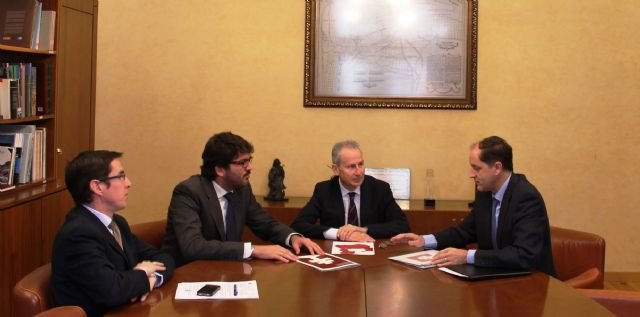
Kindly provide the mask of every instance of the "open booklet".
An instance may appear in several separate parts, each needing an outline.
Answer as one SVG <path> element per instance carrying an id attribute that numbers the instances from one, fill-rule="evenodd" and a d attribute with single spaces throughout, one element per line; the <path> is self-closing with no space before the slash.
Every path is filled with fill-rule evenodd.
<path id="1" fill-rule="evenodd" d="M 389 257 L 389 259 L 395 261 L 410 265 L 418 268 L 423 269 L 434 267 L 435 265 L 431 263 L 431 258 L 439 251 L 435 250 L 427 250 L 401 255 L 397 256 Z"/>
<path id="2" fill-rule="evenodd" d="M 208 282 L 180 282 L 177 287 L 175 297 L 176 300 L 228 299 L 258 299 L 259 297 L 257 286 L 257 283 L 254 279 L 249 281 L 227 282 L 214 281 Z M 221 288 L 211 296 L 205 296 L 197 295 L 197 293 L 203 286 L 208 284 L 217 285 Z"/>
<path id="3" fill-rule="evenodd" d="M 528 270 L 490 267 L 479 267 L 468 264 L 463 264 L 459 265 L 455 265 L 438 268 L 445 272 L 455 276 L 470 280 L 478 280 L 496 278 L 500 278 L 517 276 L 528 275 L 532 273 Z"/>
<path id="4" fill-rule="evenodd" d="M 328 271 L 344 269 L 358 266 L 361 264 L 330 254 L 326 253 L 323 255 L 307 255 L 298 257 L 298 262 L 303 264 L 314 268 L 321 271 Z"/>

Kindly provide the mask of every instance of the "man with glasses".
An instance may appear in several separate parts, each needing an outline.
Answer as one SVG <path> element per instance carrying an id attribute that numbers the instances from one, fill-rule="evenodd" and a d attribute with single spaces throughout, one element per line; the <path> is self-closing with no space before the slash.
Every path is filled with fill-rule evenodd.
<path id="1" fill-rule="evenodd" d="M 332 152 L 332 169 L 335 175 L 332 179 L 316 184 L 313 195 L 294 221 L 292 227 L 308 237 L 319 239 L 366 242 L 379 238 L 389 238 L 397 234 L 410 231 L 406 216 L 394 200 L 389 184 L 385 182 L 364 174 L 364 161 L 362 151 L 358 143 L 352 140 L 335 143 Z"/>
<path id="2" fill-rule="evenodd" d="M 168 210 L 167 229 L 163 243 L 163 249 L 174 257 L 178 266 L 197 259 L 232 259 L 237 260 L 249 258 L 273 259 L 285 263 L 298 260 L 296 255 L 284 246 L 292 247 L 297 255 L 304 246 L 310 254 L 323 254 L 322 249 L 314 242 L 295 232 L 289 227 L 277 221 L 257 203 L 248 180 L 252 170 L 252 160 L 253 146 L 243 138 L 230 132 L 221 132 L 208 139 L 202 154 L 201 174 L 192 176 L 175 187 Z M 255 245 L 241 240 L 245 224 L 262 240 L 273 242 L 277 245 Z"/>
<path id="3" fill-rule="evenodd" d="M 550 237 L 550 227 L 544 200 L 538 191 L 523 174 L 513 173 L 513 156 L 511 146 L 502 138 L 492 135 L 472 145 L 469 156 L 470 172 L 469 177 L 473 179 L 477 189 L 474 207 L 466 218 L 457 226 L 449 228 L 437 233 L 422 236 L 411 233 L 400 234 L 390 240 L 395 243 L 406 243 L 412 246 L 428 249 L 441 249 L 432 259 L 433 264 L 444 266 L 469 263 L 477 266 L 535 270 L 555 276 Z M 466 245 L 477 242 L 477 248 L 467 249 Z"/>
<path id="4" fill-rule="evenodd" d="M 77 205 L 67 215 L 65 222 L 57 234 L 53 244 L 51 285 L 55 304 L 60 306 L 73 305 L 82 307 L 89 316 L 101 316 L 110 309 L 130 302 L 145 301 L 151 291 L 172 277 L 174 262 L 170 255 L 155 249 L 133 235 L 126 220 L 115 213 L 126 207 L 129 190 L 132 184 L 126 175 L 120 158 L 122 153 L 110 151 L 86 151 L 75 157 L 66 167 L 65 179 L 67 187 Z"/>

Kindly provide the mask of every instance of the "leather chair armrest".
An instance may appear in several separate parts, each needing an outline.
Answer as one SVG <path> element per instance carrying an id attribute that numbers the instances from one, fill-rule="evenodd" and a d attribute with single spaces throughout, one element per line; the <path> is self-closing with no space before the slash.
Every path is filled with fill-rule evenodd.
<path id="1" fill-rule="evenodd" d="M 64 317 L 86 317 L 87 315 L 81 307 L 77 306 L 61 306 L 57 307 L 41 312 L 33 317 L 59 317 L 57 316 Z"/>
<path id="2" fill-rule="evenodd" d="M 575 288 L 598 288 L 600 289 L 604 287 L 601 282 L 603 274 L 599 269 L 594 267 L 584 272 L 579 275 L 564 281 L 566 283 L 571 286 Z"/>
<path id="3" fill-rule="evenodd" d="M 578 289 L 578 291 L 591 298 L 619 317 L 633 316 L 637 316 L 640 309 L 640 291 L 635 291 L 615 290 L 609 289 Z"/>

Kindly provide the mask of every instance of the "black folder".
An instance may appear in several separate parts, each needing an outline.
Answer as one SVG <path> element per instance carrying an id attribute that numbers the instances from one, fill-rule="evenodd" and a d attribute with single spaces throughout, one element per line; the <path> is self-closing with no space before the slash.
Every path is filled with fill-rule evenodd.
<path id="1" fill-rule="evenodd" d="M 460 265 L 456 265 L 443 267 L 439 269 L 445 272 L 468 280 L 479 280 L 497 278 L 501 278 L 519 276 L 528 275 L 532 273 L 528 270 L 490 267 L 479 267 L 467 264 Z"/>

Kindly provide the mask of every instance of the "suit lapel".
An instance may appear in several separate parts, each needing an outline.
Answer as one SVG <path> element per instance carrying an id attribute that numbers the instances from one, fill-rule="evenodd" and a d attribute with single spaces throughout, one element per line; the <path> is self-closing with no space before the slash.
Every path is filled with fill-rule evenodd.
<path id="1" fill-rule="evenodd" d="M 513 189 L 515 185 L 519 179 L 515 173 L 512 173 L 510 180 L 502 200 L 500 207 L 500 212 L 498 220 L 498 230 L 496 234 L 497 245 L 501 246 L 502 235 L 506 222 L 508 216 L 510 211 L 510 207 L 513 193 Z"/>
<path id="2" fill-rule="evenodd" d="M 129 230 L 123 218 L 117 215 L 114 215 L 114 220 L 118 225 L 120 229 L 122 242 L 123 246 L 123 251 L 119 246 L 116 240 L 115 246 L 120 253 L 125 257 L 127 263 L 127 267 L 132 267 L 137 264 L 135 257 L 135 252 L 134 247 L 132 243 L 131 236 L 129 233 Z M 113 240 L 115 241 L 115 237 Z"/>
<path id="3" fill-rule="evenodd" d="M 364 224 L 369 223 L 369 218 L 371 209 L 370 206 L 371 199 L 370 198 L 370 190 L 369 190 L 372 185 L 367 176 L 365 176 L 364 180 L 360 188 L 360 208 L 359 212 L 360 216 L 360 226 L 364 226 Z"/>
<path id="4" fill-rule="evenodd" d="M 340 220 L 340 227 L 346 223 L 346 210 L 343 199 L 342 194 L 337 176 L 333 176 L 331 183 L 331 190 L 330 197 L 333 210 L 339 211 L 339 214 L 335 217 Z"/>

